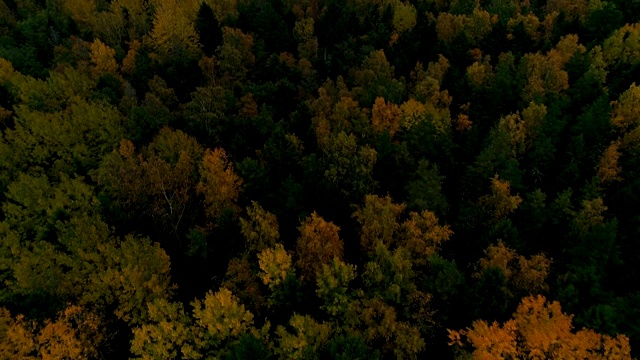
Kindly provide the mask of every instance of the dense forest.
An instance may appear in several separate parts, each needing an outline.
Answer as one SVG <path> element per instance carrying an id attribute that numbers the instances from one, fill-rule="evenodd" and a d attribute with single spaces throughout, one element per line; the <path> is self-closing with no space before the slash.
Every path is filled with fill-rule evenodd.
<path id="1" fill-rule="evenodd" d="M 640 85 L 640 24 L 640 0 L 1 0 L 0 9 L 0 359 L 632 359 L 640 348 Z"/>

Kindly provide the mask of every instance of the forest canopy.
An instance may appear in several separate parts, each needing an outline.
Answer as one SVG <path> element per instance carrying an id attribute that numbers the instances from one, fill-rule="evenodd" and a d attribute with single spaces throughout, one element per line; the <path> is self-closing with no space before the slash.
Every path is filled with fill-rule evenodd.
<path id="1" fill-rule="evenodd" d="M 640 0 L 0 0 L 0 359 L 380 359 L 633 359 L 640 346 Z"/>

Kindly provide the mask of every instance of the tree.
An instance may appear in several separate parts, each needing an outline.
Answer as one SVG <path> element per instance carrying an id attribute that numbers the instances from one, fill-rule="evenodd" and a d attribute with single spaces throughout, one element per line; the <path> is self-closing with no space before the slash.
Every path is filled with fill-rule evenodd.
<path id="1" fill-rule="evenodd" d="M 327 222 L 314 211 L 309 217 L 302 222 L 299 228 L 301 235 L 298 239 L 296 247 L 297 260 L 295 265 L 301 270 L 300 275 L 305 279 L 314 280 L 317 272 L 321 271 L 324 264 L 328 264 L 335 258 L 342 261 L 344 245 L 338 234 L 339 228 L 332 222 Z"/>
<path id="2" fill-rule="evenodd" d="M 149 315 L 145 323 L 133 329 L 133 339 L 131 342 L 131 353 L 141 356 L 141 359 L 163 357 L 168 357 L 172 358 L 185 357 L 197 358 L 201 355 L 194 349 L 193 336 L 190 320 L 185 313 L 181 303 L 172 303 L 165 300 L 157 300 L 148 304 Z"/>
<path id="3" fill-rule="evenodd" d="M 431 211 L 443 216 L 448 208 L 448 204 L 442 188 L 445 177 L 441 175 L 437 165 L 426 160 L 422 159 L 418 163 L 417 169 L 413 179 L 408 182 L 406 186 L 407 198 L 407 208 L 418 211 L 427 210 Z"/>
<path id="4" fill-rule="evenodd" d="M 325 165 L 324 177 L 333 187 L 339 190 L 345 196 L 354 198 L 358 198 L 364 194 L 369 193 L 375 185 L 372 175 L 377 156 L 376 151 L 367 145 L 358 146 L 354 135 L 341 132 L 335 135 L 330 136 L 323 150 L 325 157 L 323 158 Z"/>
<path id="5" fill-rule="evenodd" d="M 101 166 L 94 175 L 94 179 L 109 193 L 117 204 L 125 209 L 136 209 L 144 211 L 159 225 L 171 230 L 175 236 L 180 237 L 185 215 L 190 216 L 187 210 L 192 204 L 195 194 L 197 178 L 206 179 L 214 174 L 202 172 L 198 175 L 197 161 L 204 151 L 195 139 L 180 131 L 163 128 L 148 147 L 144 148 L 141 154 L 136 154 L 132 142 L 123 139 L 118 150 L 105 157 Z"/>
<path id="6" fill-rule="evenodd" d="M 153 28 L 149 38 L 153 47 L 160 56 L 159 60 L 164 61 L 168 56 L 184 51 L 188 53 L 200 53 L 200 47 L 198 35 L 195 30 L 194 23 L 199 7 L 199 0 L 192 0 L 181 2 L 174 0 L 158 2 L 153 21 Z"/>
<path id="7" fill-rule="evenodd" d="M 405 209 L 405 205 L 401 204 L 394 204 L 390 196 L 382 198 L 375 195 L 366 195 L 363 207 L 358 207 L 352 216 L 356 218 L 361 227 L 360 234 L 360 242 L 363 249 L 368 252 L 373 251 L 379 242 L 387 246 L 393 245 L 395 241 L 394 234 L 400 229 L 399 217 Z"/>
<path id="8" fill-rule="evenodd" d="M 81 360 L 95 358 L 98 354 L 98 348 L 105 337 L 100 328 L 101 320 L 97 315 L 88 311 L 81 306 L 71 305 L 58 313 L 57 320 L 47 319 L 41 324 L 31 320 L 27 320 L 22 314 L 13 318 L 6 308 L 0 308 L 0 318 L 3 326 L 0 332 L 0 355 L 6 358 L 35 359 L 37 358 L 46 360 L 63 359 L 77 359 Z"/>
<path id="9" fill-rule="evenodd" d="M 93 72 L 94 76 L 98 77 L 103 74 L 108 73 L 114 74 L 117 72 L 118 66 L 115 59 L 115 50 L 107 46 L 98 39 L 96 39 L 91 45 L 91 60 L 94 67 Z"/>
<path id="10" fill-rule="evenodd" d="M 548 303 L 542 295 L 523 298 L 512 319 L 501 325 L 494 321 L 490 326 L 485 320 L 474 321 L 472 327 L 465 330 L 454 331 L 449 330 L 450 345 L 456 346 L 460 351 L 460 358 L 467 358 L 466 354 L 475 359 L 528 358 L 542 358 L 631 359 L 629 343 L 629 339 L 623 335 L 613 337 L 598 334 L 591 330 L 585 329 L 573 333 L 572 316 L 562 313 L 559 302 Z M 473 348 L 472 352 L 465 350 L 467 343 Z"/>
<path id="11" fill-rule="evenodd" d="M 400 116 L 401 114 L 400 109 L 397 105 L 390 103 L 386 103 L 384 99 L 380 97 L 377 97 L 373 106 L 371 119 L 374 130 L 378 133 L 385 131 L 387 131 L 391 137 L 396 133 L 400 126 Z"/>
<path id="12" fill-rule="evenodd" d="M 479 200 L 480 205 L 487 209 L 492 215 L 495 220 L 499 220 L 504 218 L 517 209 L 522 201 L 521 197 L 517 195 L 511 195 L 509 182 L 500 180 L 497 174 L 491 179 L 491 188 L 492 194 L 482 196 Z"/>
<path id="13" fill-rule="evenodd" d="M 492 268 L 501 270 L 509 284 L 519 292 L 532 293 L 536 293 L 548 290 L 548 286 L 545 281 L 550 272 L 550 266 L 552 261 L 543 254 L 538 254 L 534 255 L 528 259 L 511 249 L 506 247 L 502 241 L 499 241 L 497 245 L 491 245 L 484 251 L 485 255 L 478 263 L 478 271 L 472 275 L 477 278 L 481 278 L 485 272 Z"/>
<path id="14" fill-rule="evenodd" d="M 197 359 L 205 357 L 222 357 L 229 353 L 230 345 L 236 343 L 242 335 L 250 332 L 259 335 L 253 326 L 253 316 L 227 288 L 221 288 L 217 293 L 209 291 L 202 300 L 196 299 L 193 303 L 193 312 L 191 317 L 185 314 L 182 303 L 172 303 L 165 300 L 159 300 L 148 303 L 149 315 L 147 322 L 133 329 L 134 338 L 131 343 L 131 351 L 143 359 L 154 358 L 174 358 Z"/>
<path id="15" fill-rule="evenodd" d="M 604 151 L 601 157 L 597 167 L 597 177 L 601 183 L 605 183 L 622 180 L 619 174 L 620 174 L 622 169 L 619 165 L 618 161 L 621 155 L 619 151 L 620 146 L 620 142 L 612 142 Z"/>
<path id="16" fill-rule="evenodd" d="M 290 256 L 281 244 L 276 244 L 274 248 L 268 248 L 263 250 L 258 254 L 259 266 L 261 271 L 260 276 L 264 284 L 269 286 L 269 288 L 273 290 L 284 282 L 290 274 L 292 270 L 292 260 Z"/>
<path id="17" fill-rule="evenodd" d="M 416 263 L 421 264 L 425 263 L 428 257 L 436 254 L 442 243 L 448 240 L 453 233 L 448 225 L 442 226 L 438 224 L 438 219 L 434 213 L 425 209 L 421 213 L 411 212 L 408 219 L 402 223 L 403 237 L 402 244 L 414 254 Z"/>
<path id="18" fill-rule="evenodd" d="M 225 27 L 223 29 L 223 44 L 217 50 L 219 67 L 226 78 L 231 81 L 243 81 L 251 67 L 255 61 L 255 56 L 252 50 L 255 41 L 251 35 L 243 33 L 240 29 Z"/>
<path id="19" fill-rule="evenodd" d="M 263 209 L 257 202 L 253 201 L 252 206 L 246 208 L 248 219 L 240 217 L 241 231 L 246 241 L 246 247 L 248 252 L 253 253 L 261 252 L 263 249 L 273 247 L 279 239 L 279 228 L 277 219 L 275 215 Z"/>
<path id="20" fill-rule="evenodd" d="M 389 63 L 383 49 L 376 51 L 372 51 L 363 62 L 361 67 L 353 72 L 353 78 L 355 86 L 352 90 L 354 97 L 358 98 L 360 104 L 366 107 L 372 106 L 377 97 L 381 97 L 393 103 L 399 103 L 404 92 L 404 88 L 403 84 L 394 78 L 394 74 L 395 68 Z"/>
<path id="21" fill-rule="evenodd" d="M 33 173 L 44 173 L 57 178 L 61 173 L 69 175 L 78 174 L 86 175 L 88 171 L 96 168 L 103 156 L 113 149 L 123 132 L 120 113 L 115 108 L 107 104 L 85 101 L 70 94 L 73 98 L 69 100 L 65 108 L 51 113 L 34 110 L 39 107 L 32 104 L 19 105 L 15 109 L 15 129 L 5 131 L 0 140 L 0 144 L 4 143 L 6 147 L 0 146 L 0 165 L 12 174 L 21 171 Z M 48 96 L 45 90 L 44 97 Z"/>
<path id="22" fill-rule="evenodd" d="M 316 278 L 317 288 L 316 293 L 323 301 L 321 308 L 325 310 L 329 314 L 333 316 L 339 316 L 343 314 L 347 311 L 349 303 L 351 299 L 349 284 L 356 276 L 356 267 L 352 265 L 347 264 L 338 258 L 334 257 L 329 264 L 322 264 L 322 269 L 317 274 Z"/>
<path id="23" fill-rule="evenodd" d="M 315 359 L 319 358 L 320 350 L 327 342 L 331 333 L 331 327 L 325 323 L 319 323 L 311 317 L 307 315 L 304 316 L 295 314 L 290 319 L 289 324 L 294 330 L 293 334 L 289 333 L 283 326 L 278 326 L 276 333 L 278 336 L 278 346 L 275 351 L 281 356 L 290 359 Z"/>
<path id="24" fill-rule="evenodd" d="M 229 161 L 227 155 L 223 149 L 218 148 L 213 151 L 207 149 L 202 159 L 200 166 L 200 180 L 197 186 L 197 192 L 204 195 L 205 209 L 207 215 L 211 220 L 215 220 L 225 209 L 235 209 L 235 203 L 239 195 L 239 188 L 243 181 L 233 172 L 233 166 Z"/>

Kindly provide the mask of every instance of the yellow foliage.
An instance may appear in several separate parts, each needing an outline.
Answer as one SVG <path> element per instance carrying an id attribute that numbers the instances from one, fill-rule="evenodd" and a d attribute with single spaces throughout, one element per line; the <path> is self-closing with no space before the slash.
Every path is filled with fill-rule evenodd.
<path id="1" fill-rule="evenodd" d="M 90 30 L 93 26 L 94 21 L 97 14 L 97 9 L 95 0 L 64 0 L 64 4 L 65 8 L 69 11 L 74 21 L 83 26 L 85 30 Z"/>
<path id="2" fill-rule="evenodd" d="M 150 35 L 151 44 L 158 53 L 163 57 L 182 50 L 185 50 L 191 53 L 195 53 L 199 52 L 200 46 L 198 42 L 199 38 L 194 27 L 195 13 L 181 2 L 177 0 L 166 0 L 158 3 L 153 21 L 153 29 Z"/>
<path id="3" fill-rule="evenodd" d="M 414 125 L 418 123 L 423 120 L 426 112 L 426 108 L 425 105 L 413 98 L 411 98 L 400 106 L 401 117 L 400 120 L 400 126 L 405 129 L 410 129 Z"/>
<path id="4" fill-rule="evenodd" d="M 246 208 L 248 220 L 240 217 L 241 231 L 247 242 L 247 250 L 251 252 L 258 252 L 266 248 L 275 246 L 276 243 L 279 238 L 279 228 L 277 219 L 275 215 L 265 210 L 256 202 L 252 202 L 252 206 Z"/>
<path id="5" fill-rule="evenodd" d="M 597 169 L 597 177 L 601 183 L 606 183 L 615 181 L 619 181 L 622 179 L 619 175 L 621 171 L 621 168 L 618 163 L 618 160 L 621 154 L 618 150 L 620 145 L 619 142 L 612 142 L 605 150 L 602 155 L 598 164 Z"/>
<path id="6" fill-rule="evenodd" d="M 475 62 L 467 68 L 466 72 L 468 78 L 475 87 L 479 87 L 485 84 L 490 81 L 493 77 L 493 70 L 490 64 L 490 57 L 486 56 L 482 62 L 478 61 Z"/>
<path id="7" fill-rule="evenodd" d="M 16 74 L 11 62 L 1 57 L 0 58 L 0 82 L 4 83 L 7 82 L 11 82 L 12 79 Z"/>
<path id="8" fill-rule="evenodd" d="M 607 39 L 603 42 L 603 53 L 605 62 L 609 65 L 617 63 L 632 65 L 638 64 L 640 61 L 640 23 L 636 23 L 634 24 L 628 24 L 617 30 Z"/>
<path id="9" fill-rule="evenodd" d="M 415 7 L 411 3 L 407 2 L 402 2 L 398 1 L 393 7 L 393 15 L 392 24 L 394 28 L 396 34 L 401 34 L 407 31 L 411 31 L 416 24 L 417 20 L 416 19 L 417 16 Z"/>
<path id="10" fill-rule="evenodd" d="M 543 254 L 537 254 L 528 259 L 526 257 L 519 255 L 513 250 L 506 247 L 502 241 L 499 241 L 497 245 L 490 245 L 485 251 L 485 256 L 478 262 L 479 272 L 473 274 L 473 277 L 478 278 L 482 277 L 482 272 L 492 268 L 500 269 L 509 283 L 516 289 L 530 293 L 534 293 L 546 290 L 548 287 L 545 281 L 550 271 L 551 260 L 546 258 Z"/>
<path id="11" fill-rule="evenodd" d="M 511 213 L 516 210 L 522 201 L 521 197 L 517 195 L 512 196 L 510 193 L 510 182 L 500 180 L 497 174 L 491 179 L 491 185 L 492 195 L 486 195 L 480 198 L 480 204 L 486 208 L 491 212 L 495 220 L 499 220 L 504 218 Z"/>
<path id="12" fill-rule="evenodd" d="M 510 114 L 501 118 L 498 125 L 499 131 L 502 131 L 508 135 L 511 146 L 511 155 L 514 157 L 523 153 L 525 149 L 525 143 L 527 136 L 527 129 L 519 114 Z"/>
<path id="13" fill-rule="evenodd" d="M 427 69 L 425 75 L 437 81 L 440 86 L 443 80 L 446 73 L 450 67 L 450 63 L 446 57 L 439 53 L 438 57 L 438 61 L 431 62 L 427 65 Z"/>
<path id="14" fill-rule="evenodd" d="M 24 319 L 24 315 L 18 315 L 14 319 L 6 308 L 0 308 L 0 358 L 7 359 L 16 359 L 35 360 L 38 358 L 32 354 L 36 353 L 37 345 L 34 333 L 35 324 Z"/>
<path id="15" fill-rule="evenodd" d="M 519 13 L 514 17 L 510 18 L 507 25 L 509 32 L 508 36 L 513 39 L 513 31 L 522 23 L 525 32 L 530 38 L 536 42 L 540 40 L 542 35 L 539 30 L 541 23 L 539 19 L 535 14 L 531 13 L 524 15 Z"/>
<path id="16" fill-rule="evenodd" d="M 134 39 L 129 45 L 129 49 L 125 57 L 122 62 L 122 72 L 126 74 L 131 74 L 135 71 L 136 59 L 137 53 L 141 45 L 140 41 Z"/>
<path id="17" fill-rule="evenodd" d="M 464 31 L 466 17 L 463 15 L 454 15 L 447 12 L 441 12 L 438 16 L 436 20 L 436 31 L 439 39 L 449 44 L 460 34 Z"/>
<path id="18" fill-rule="evenodd" d="M 99 76 L 105 73 L 110 73 L 115 74 L 117 71 L 117 64 L 115 58 L 115 50 L 107 46 L 98 39 L 97 39 L 90 45 L 91 56 L 91 60 L 93 64 L 93 72 L 95 76 Z"/>
<path id="19" fill-rule="evenodd" d="M 613 108 L 611 115 L 611 121 L 614 126 L 623 130 L 628 130 L 630 127 L 640 125 L 640 100 L 640 88 L 634 82 L 625 92 L 621 94 L 618 100 L 612 102 Z"/>
<path id="20" fill-rule="evenodd" d="M 604 223 L 604 213 L 608 208 L 605 206 L 602 198 L 599 197 L 591 200 L 584 200 L 582 203 L 582 208 L 576 216 L 574 220 L 574 227 L 579 234 L 585 234 L 595 227 Z"/>
<path id="21" fill-rule="evenodd" d="M 206 336 L 208 339 L 212 338 L 216 341 L 221 341 L 229 337 L 237 337 L 247 332 L 253 323 L 253 316 L 238 300 L 227 288 L 222 288 L 214 294 L 210 290 L 206 295 L 204 300 L 196 300 L 192 303 L 194 308 L 193 313 L 196 324 L 206 330 Z"/>
<path id="22" fill-rule="evenodd" d="M 223 43 L 218 49 L 218 64 L 221 70 L 229 77 L 233 79 L 243 79 L 247 74 L 251 65 L 255 62 L 255 56 L 252 51 L 254 43 L 253 35 L 243 33 L 240 29 L 225 27 L 223 29 Z"/>
<path id="23" fill-rule="evenodd" d="M 37 338 L 40 348 L 39 354 L 43 360 L 72 359 L 87 359 L 92 358 L 97 355 L 97 346 L 101 340 L 99 333 L 100 329 L 100 323 L 99 319 L 96 315 L 88 313 L 85 314 L 83 308 L 76 306 L 72 306 L 67 308 L 59 314 L 59 318 L 56 322 L 46 321 L 44 327 L 40 332 Z"/>
<path id="24" fill-rule="evenodd" d="M 219 23 L 224 23 L 231 20 L 235 19 L 238 15 L 237 8 L 237 0 L 205 0 L 205 1 L 213 11 L 214 14 Z"/>
<path id="25" fill-rule="evenodd" d="M 292 359 L 307 359 L 310 354 L 316 354 L 325 343 L 329 340 L 331 333 L 331 328 L 329 324 L 316 322 L 313 318 L 308 315 L 302 316 L 295 313 L 290 319 L 289 324 L 294 330 L 294 334 L 288 333 L 283 326 L 277 326 L 276 333 L 279 337 L 279 346 L 277 349 L 281 358 Z"/>
<path id="26" fill-rule="evenodd" d="M 473 43 L 480 41 L 491 32 L 493 24 L 497 21 L 497 18 L 492 16 L 486 11 L 476 7 L 470 15 L 456 15 L 446 12 L 441 12 L 436 19 L 436 30 L 439 39 L 450 45 L 456 37 L 462 34 L 466 35 Z"/>
<path id="27" fill-rule="evenodd" d="M 557 94 L 569 87 L 568 80 L 568 74 L 563 68 L 569 60 L 576 52 L 585 53 L 587 48 L 578 43 L 578 37 L 575 35 L 568 35 L 561 38 L 556 47 L 552 49 L 545 56 L 539 53 L 531 54 L 525 54 L 523 57 L 527 79 L 522 96 L 527 101 L 533 100 L 537 97 L 544 96 L 548 94 Z"/>
<path id="28" fill-rule="evenodd" d="M 142 359 L 175 358 L 183 357 L 184 358 L 196 359 L 201 356 L 194 348 L 194 337 L 191 319 L 187 317 L 184 311 L 182 303 L 172 303 L 162 299 L 158 299 L 147 304 L 148 310 L 148 316 L 145 324 L 133 329 L 133 338 L 131 342 L 131 353 L 142 356 Z"/>
<path id="29" fill-rule="evenodd" d="M 585 75 L 589 75 L 594 77 L 598 79 L 602 84 L 606 84 L 606 78 L 608 73 L 606 69 L 608 65 L 607 65 L 601 45 L 596 45 L 590 50 L 589 55 L 591 61 L 589 69 Z"/>
<path id="30" fill-rule="evenodd" d="M 268 248 L 263 250 L 258 254 L 259 266 L 261 270 L 260 277 L 265 285 L 267 285 L 272 289 L 276 288 L 279 285 L 285 280 L 291 269 L 292 265 L 292 261 L 291 257 L 284 248 L 282 244 L 276 244 L 275 248 Z"/>
<path id="31" fill-rule="evenodd" d="M 233 166 L 229 161 L 225 152 L 222 148 L 218 148 L 213 151 L 209 149 L 206 150 L 200 165 L 200 181 L 197 186 L 197 192 L 204 195 L 204 201 L 206 208 L 206 212 L 210 219 L 215 219 L 226 209 L 234 209 L 236 201 L 239 195 L 239 190 L 242 180 L 233 172 Z"/>

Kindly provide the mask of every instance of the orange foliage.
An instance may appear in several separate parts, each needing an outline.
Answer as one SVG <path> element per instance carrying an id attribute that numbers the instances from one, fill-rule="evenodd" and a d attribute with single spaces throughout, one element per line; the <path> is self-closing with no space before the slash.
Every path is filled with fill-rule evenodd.
<path id="1" fill-rule="evenodd" d="M 392 138 L 398 129 L 400 124 L 400 116 L 401 114 L 400 109 L 396 104 L 390 103 L 386 103 L 384 99 L 380 97 L 377 97 L 373 106 L 372 113 L 372 124 L 375 131 L 380 133 L 386 130 Z"/>
<path id="2" fill-rule="evenodd" d="M 447 224 L 443 226 L 438 224 L 438 219 L 434 213 L 430 211 L 425 210 L 420 213 L 410 212 L 410 218 L 403 222 L 402 226 L 405 233 L 405 246 L 415 254 L 417 263 L 426 263 L 426 257 L 435 254 L 439 248 L 441 244 L 449 239 L 453 232 Z"/>
<path id="3" fill-rule="evenodd" d="M 501 325 L 495 322 L 490 325 L 484 320 L 475 321 L 471 327 L 464 330 L 455 331 L 449 330 L 450 345 L 463 347 L 467 344 L 471 345 L 473 350 L 470 356 L 474 359 L 493 359 L 518 358 L 541 359 L 626 359 L 631 360 L 629 340 L 625 335 L 619 335 L 614 338 L 606 335 L 600 335 L 591 330 L 585 329 L 573 333 L 572 316 L 562 313 L 559 302 L 548 303 L 544 297 L 539 295 L 524 298 L 511 319 Z"/>
<path id="4" fill-rule="evenodd" d="M 331 263 L 334 257 L 342 261 L 344 244 L 338 235 L 339 227 L 331 222 L 327 222 L 314 211 L 309 218 L 304 220 L 299 228 L 301 235 L 297 242 L 296 253 L 298 257 L 296 264 L 301 270 L 301 275 L 307 279 L 314 279 L 317 272 L 322 270 L 322 265 Z"/>
<path id="5" fill-rule="evenodd" d="M 34 321 L 26 320 L 22 314 L 13 318 L 5 308 L 0 308 L 0 358 L 7 359 L 39 359 L 46 360 L 69 359 L 76 359 L 80 360 L 93 358 L 97 357 L 97 348 L 103 339 L 100 326 L 100 318 L 96 315 L 87 311 L 79 306 L 72 305 L 61 311 L 55 321 L 48 319 L 40 326 Z"/>

